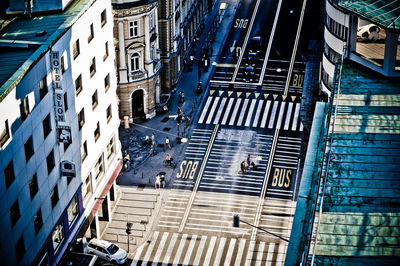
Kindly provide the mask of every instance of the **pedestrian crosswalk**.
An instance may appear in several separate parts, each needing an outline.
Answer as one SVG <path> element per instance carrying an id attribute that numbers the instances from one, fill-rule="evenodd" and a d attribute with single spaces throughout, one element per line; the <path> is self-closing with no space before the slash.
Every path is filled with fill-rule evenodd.
<path id="1" fill-rule="evenodd" d="M 283 265 L 287 248 L 287 244 L 281 241 L 269 242 L 252 241 L 242 238 L 238 238 L 220 237 L 216 235 L 203 235 L 174 233 L 159 231 L 155 231 L 151 239 L 138 248 L 136 251 L 131 265 L 156 265 L 160 264 L 165 265 L 202 265 L 206 266 L 211 265 Z"/>
<path id="2" fill-rule="evenodd" d="M 207 99 L 198 121 L 199 124 L 217 124 L 231 126 L 257 128 L 274 129 L 278 129 L 290 131 L 303 131 L 303 126 L 300 120 L 300 102 L 276 100 L 265 97 L 250 98 L 248 93 L 243 95 L 247 98 L 237 97 L 229 97 L 229 91 L 226 97 L 218 96 L 209 96 Z"/>

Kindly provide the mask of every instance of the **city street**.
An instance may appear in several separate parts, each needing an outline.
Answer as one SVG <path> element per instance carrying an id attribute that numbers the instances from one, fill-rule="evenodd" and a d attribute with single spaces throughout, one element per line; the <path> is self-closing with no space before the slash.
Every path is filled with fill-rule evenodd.
<path id="1" fill-rule="evenodd" d="M 255 1 L 245 0 L 240 3 L 231 22 L 224 46 L 219 48 L 221 53 L 213 63 L 214 67 L 201 104 L 192 120 L 192 129 L 184 149 L 167 185 L 169 192 L 153 227 L 151 238 L 134 252 L 132 265 L 144 265 L 148 262 L 193 265 L 232 265 L 283 264 L 296 205 L 296 190 L 300 182 L 300 153 L 304 130 L 300 117 L 300 106 L 304 82 L 305 64 L 298 50 L 299 26 L 301 22 L 303 1 Z M 239 228 L 233 226 L 233 215 L 238 215 L 241 221 Z"/>

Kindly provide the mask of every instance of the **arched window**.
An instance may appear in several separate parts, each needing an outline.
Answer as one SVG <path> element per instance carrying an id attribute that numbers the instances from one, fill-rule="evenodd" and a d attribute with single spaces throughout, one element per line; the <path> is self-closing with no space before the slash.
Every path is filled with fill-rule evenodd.
<path id="1" fill-rule="evenodd" d="M 135 53 L 131 55 L 131 72 L 139 71 L 139 54 L 137 53 Z"/>

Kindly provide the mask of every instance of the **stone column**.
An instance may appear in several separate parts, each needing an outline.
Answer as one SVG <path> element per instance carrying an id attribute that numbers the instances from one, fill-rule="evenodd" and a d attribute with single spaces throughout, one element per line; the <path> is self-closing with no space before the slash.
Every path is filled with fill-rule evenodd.
<path id="1" fill-rule="evenodd" d="M 118 21 L 118 32 L 119 52 L 119 69 L 118 67 L 119 73 L 119 78 L 120 78 L 119 82 L 122 83 L 126 83 L 128 80 L 127 72 L 127 68 L 125 56 L 125 52 L 124 33 L 124 27 L 122 19 L 121 21 Z"/>
<path id="2" fill-rule="evenodd" d="M 145 28 L 144 26 L 145 32 L 145 49 L 144 62 L 146 66 L 148 74 L 151 75 L 153 72 L 153 66 L 151 62 L 150 51 L 150 28 L 149 15 L 146 15 L 145 18 Z M 154 16 L 153 19 L 154 21 Z"/>

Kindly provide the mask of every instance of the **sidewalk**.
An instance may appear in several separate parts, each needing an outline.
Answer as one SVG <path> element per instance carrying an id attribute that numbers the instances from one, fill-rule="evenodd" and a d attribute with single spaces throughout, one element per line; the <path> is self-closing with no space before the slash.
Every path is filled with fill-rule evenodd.
<path id="1" fill-rule="evenodd" d="M 184 151 L 190 138 L 193 127 L 193 122 L 197 121 L 200 111 L 200 107 L 208 92 L 208 82 L 214 70 L 212 64 L 216 59 L 222 49 L 234 17 L 239 0 L 224 0 L 227 4 L 227 8 L 220 19 L 221 23 L 217 30 L 215 40 L 212 44 L 212 49 L 215 53 L 210 56 L 210 65 L 206 73 L 202 67 L 202 74 L 200 80 L 203 85 L 201 95 L 197 96 L 195 94 L 198 78 L 198 65 L 195 61 L 191 71 L 184 70 L 175 92 L 172 96 L 172 101 L 169 108 L 169 113 L 159 115 L 152 119 L 139 124 L 134 124 L 128 129 L 120 127 L 120 139 L 123 148 L 129 152 L 130 156 L 135 162 L 131 167 L 129 171 L 122 172 L 117 179 L 117 184 L 125 186 L 154 186 L 155 176 L 161 171 L 166 172 L 165 180 L 166 182 L 166 187 L 170 187 L 174 180 L 175 172 L 179 171 L 180 162 L 184 159 Z M 217 1 L 212 11 L 208 13 L 205 19 L 205 28 L 196 45 L 196 58 L 200 58 L 201 45 L 205 41 L 208 32 L 214 19 L 217 15 L 219 10 L 220 1 Z M 188 141 L 180 144 L 177 141 L 178 128 L 176 118 L 168 116 L 177 115 L 178 107 L 181 108 L 185 115 L 191 115 L 191 125 L 185 129 L 185 121 L 179 127 L 179 133 L 185 132 L 183 136 Z M 146 135 L 150 137 L 154 131 L 157 146 L 157 154 L 149 157 L 150 147 L 143 144 Z M 167 167 L 163 162 L 169 153 L 174 160 L 175 168 Z M 167 135 L 171 141 L 172 148 L 163 152 L 163 147 Z M 179 103 L 179 92 L 184 92 L 185 100 L 183 104 Z"/>

